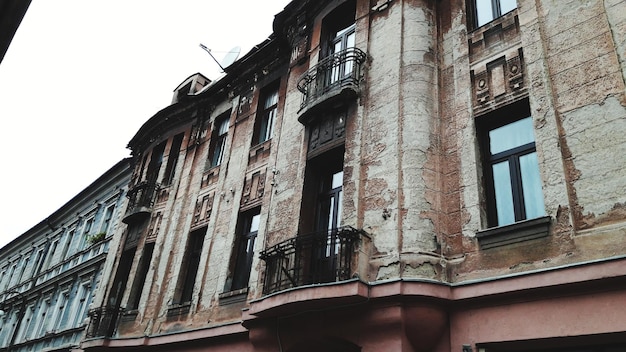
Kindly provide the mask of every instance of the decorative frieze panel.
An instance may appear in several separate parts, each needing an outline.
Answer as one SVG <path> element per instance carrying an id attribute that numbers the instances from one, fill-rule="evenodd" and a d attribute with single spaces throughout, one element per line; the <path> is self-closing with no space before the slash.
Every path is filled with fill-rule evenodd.
<path id="1" fill-rule="evenodd" d="M 317 154 L 335 146 L 338 144 L 343 143 L 345 136 L 345 125 L 347 116 L 347 112 L 345 110 L 331 114 L 324 118 L 319 120 L 317 124 L 311 126 L 309 144 L 309 156 L 317 155 Z"/>
<path id="2" fill-rule="evenodd" d="M 251 148 L 249 154 L 248 166 L 258 167 L 259 166 L 267 163 L 269 156 L 271 148 L 271 139 L 267 141 Z"/>
<path id="3" fill-rule="evenodd" d="M 194 211 L 193 219 L 192 224 L 192 228 L 203 226 L 209 221 L 212 211 L 213 202 L 214 198 L 214 192 L 201 196 L 197 199 Z"/>
<path id="4" fill-rule="evenodd" d="M 203 175 L 201 182 L 201 188 L 205 188 L 207 187 L 214 186 L 217 182 L 219 175 L 219 171 L 220 169 L 218 165 L 217 167 L 213 167 L 207 170 Z M 208 166 L 211 163 L 207 163 Z"/>
<path id="5" fill-rule="evenodd" d="M 482 62 L 472 66 L 471 75 L 473 90 L 473 103 L 475 112 L 479 113 L 496 108 L 509 103 L 527 95 L 527 90 L 524 84 L 524 63 L 521 47 L 507 52 L 492 61 L 486 63 Z"/>
<path id="6" fill-rule="evenodd" d="M 244 190 L 242 196 L 241 206 L 242 210 L 245 210 L 257 206 L 262 202 L 263 196 L 265 192 L 265 185 L 266 169 L 262 169 L 264 170 L 257 171 L 246 177 L 244 185 Z"/>
<path id="7" fill-rule="evenodd" d="M 253 104 L 254 92 L 254 88 L 252 85 L 250 88 L 246 89 L 241 93 L 237 113 L 237 119 L 238 121 L 248 116 L 252 109 Z"/>
<path id="8" fill-rule="evenodd" d="M 152 242 L 156 241 L 156 239 L 160 230 L 161 225 L 163 217 L 163 216 L 162 212 L 157 212 L 152 215 L 148 229 L 146 238 L 146 242 Z"/>
<path id="9" fill-rule="evenodd" d="M 477 62 L 493 56 L 500 52 L 505 51 L 514 46 L 519 46 L 521 42 L 519 23 L 516 10 L 511 12 L 493 21 L 488 24 L 468 33 L 469 51 L 469 57 L 471 63 Z"/>
<path id="10" fill-rule="evenodd" d="M 169 193 L 170 189 L 169 187 L 161 187 L 163 186 L 159 187 L 157 191 L 157 195 L 155 203 L 157 204 L 161 203 L 166 202 L 169 197 Z"/>
<path id="11" fill-rule="evenodd" d="M 308 32 L 306 22 L 306 13 L 301 13 L 296 19 L 294 24 L 287 29 L 287 37 L 289 38 L 292 48 L 290 60 L 290 66 L 300 64 L 305 61 L 308 56 Z"/>

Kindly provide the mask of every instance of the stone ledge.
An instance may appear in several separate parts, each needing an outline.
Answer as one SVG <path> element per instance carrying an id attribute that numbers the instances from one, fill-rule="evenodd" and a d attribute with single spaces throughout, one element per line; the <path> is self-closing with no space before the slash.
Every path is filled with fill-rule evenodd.
<path id="1" fill-rule="evenodd" d="M 547 237 L 551 219 L 549 216 L 545 216 L 537 218 L 523 221 L 508 225 L 491 228 L 479 231 L 475 234 L 481 249 L 487 249 L 506 245 L 543 237 Z"/>

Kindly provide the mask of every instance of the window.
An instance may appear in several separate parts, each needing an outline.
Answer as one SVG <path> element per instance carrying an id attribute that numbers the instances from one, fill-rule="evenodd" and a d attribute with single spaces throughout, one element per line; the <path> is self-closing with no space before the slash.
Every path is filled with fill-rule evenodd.
<path id="1" fill-rule="evenodd" d="M 327 86 L 339 81 L 345 77 L 350 76 L 354 68 L 354 62 L 350 60 L 345 60 L 345 56 L 344 51 L 355 46 L 355 23 L 356 3 L 353 1 L 348 1 L 340 6 L 324 19 L 324 29 L 326 32 L 327 43 L 325 56 L 342 55 L 342 60 L 334 60 L 341 63 L 338 65 L 333 64 L 331 69 L 325 78 L 325 85 Z"/>
<path id="2" fill-rule="evenodd" d="M 60 293 L 57 299 L 56 305 L 54 309 L 52 323 L 53 321 L 53 331 L 57 331 L 64 328 L 64 324 L 67 318 L 63 319 L 68 315 L 65 314 L 69 296 L 69 291 L 63 289 Z"/>
<path id="3" fill-rule="evenodd" d="M 111 221 L 115 209 L 115 205 L 110 205 L 112 206 L 107 207 L 101 227 L 100 232 L 103 233 L 107 233 L 108 230 L 110 226 Z"/>
<path id="4" fill-rule="evenodd" d="M 71 327 L 79 327 L 87 316 L 87 308 L 91 300 L 91 286 L 89 282 L 84 282 L 86 283 L 81 284 L 78 290 L 77 296 L 74 298 L 76 299 L 75 306 L 73 321 Z"/>
<path id="5" fill-rule="evenodd" d="M 230 112 L 229 112 L 216 119 L 215 124 L 215 128 L 212 135 L 211 140 L 209 156 L 210 160 L 210 166 L 213 167 L 220 165 L 222 161 L 225 152 L 226 144 L 226 138 L 228 133 L 229 123 L 229 118 Z"/>
<path id="6" fill-rule="evenodd" d="M 469 0 L 472 2 L 470 7 L 471 11 L 471 16 L 473 19 L 473 26 L 476 28 L 481 26 L 517 8 L 516 0 Z"/>
<path id="7" fill-rule="evenodd" d="M 191 301 L 196 278 L 200 263 L 204 239 L 207 228 L 203 227 L 190 233 L 182 264 L 176 292 L 174 302 L 178 304 L 183 304 Z"/>
<path id="8" fill-rule="evenodd" d="M 165 185 L 170 185 L 175 175 L 175 171 L 184 135 L 183 133 L 182 133 L 175 136 L 172 142 L 170 149 L 167 163 L 162 183 Z"/>
<path id="9" fill-rule="evenodd" d="M 50 306 L 50 297 L 45 297 L 42 301 L 39 310 L 39 317 L 38 319 L 34 337 L 40 337 L 46 334 L 48 324 L 50 320 L 50 315 L 48 313 Z"/>
<path id="10" fill-rule="evenodd" d="M 43 248 L 39 249 L 37 253 L 34 269 L 32 276 L 34 277 L 40 273 L 44 265 L 47 253 L 48 253 L 46 246 L 44 244 Z"/>
<path id="11" fill-rule="evenodd" d="M 31 327 L 34 323 L 34 315 L 35 305 L 31 303 L 25 310 L 25 312 L 22 318 L 21 324 L 17 333 L 15 341 L 17 343 L 23 342 L 29 339 L 29 333 L 32 329 Z"/>
<path id="12" fill-rule="evenodd" d="M 60 259 L 61 261 L 66 259 L 72 254 L 70 250 L 72 243 L 74 239 L 75 229 L 72 229 L 67 233 L 62 254 Z"/>
<path id="13" fill-rule="evenodd" d="M 148 167 L 147 171 L 146 180 L 151 183 L 157 182 L 158 175 L 162 164 L 163 159 L 163 155 L 166 144 L 166 142 L 163 142 L 153 148 Z"/>
<path id="14" fill-rule="evenodd" d="M 276 116 L 277 116 L 279 95 L 278 89 L 278 85 L 274 85 L 267 90 L 266 90 L 262 96 L 260 104 L 260 112 L 258 113 L 258 117 L 255 123 L 255 127 L 253 141 L 254 145 L 262 143 L 272 138 Z"/>
<path id="15" fill-rule="evenodd" d="M 540 176 L 534 138 L 533 120 L 530 116 L 528 102 L 524 101 L 496 112 L 485 120 L 487 124 L 482 133 L 485 166 L 484 171 L 486 183 L 486 192 L 488 207 L 488 220 L 489 226 L 502 226 L 529 219 L 537 218 L 545 215 Z M 492 124 L 496 116 L 518 116 L 523 118 L 514 120 L 506 120 L 497 124 Z"/>
<path id="16" fill-rule="evenodd" d="M 124 251 L 120 259 L 114 281 L 109 294 L 107 306 L 116 309 L 121 306 L 121 299 L 127 284 L 128 278 L 134 257 L 136 248 L 132 248 Z"/>
<path id="17" fill-rule="evenodd" d="M 260 208 L 257 208 L 244 213 L 240 217 L 238 225 L 238 237 L 235 244 L 235 251 L 232 258 L 235 258 L 234 269 L 232 275 L 232 281 L 229 288 L 227 283 L 226 291 L 232 291 L 246 288 L 248 285 L 252 263 L 254 256 L 254 244 L 258 233 L 260 222 Z"/>
<path id="18" fill-rule="evenodd" d="M 83 236 L 81 237 L 80 246 L 79 250 L 82 250 L 88 243 L 87 239 L 89 235 L 91 235 L 93 225 L 94 221 L 93 217 L 86 220 L 83 231 Z"/>
<path id="19" fill-rule="evenodd" d="M 343 198 L 343 163 L 344 145 L 337 147 L 316 156 L 308 160 L 306 169 L 304 190 L 301 219 L 301 229 L 305 232 L 324 232 L 341 227 L 341 218 Z"/>
<path id="20" fill-rule="evenodd" d="M 129 309 L 138 309 L 143 289 L 147 275 L 149 270 L 154 248 L 154 243 L 147 243 L 144 248 L 144 249 L 139 266 L 135 279 L 129 300 Z"/>

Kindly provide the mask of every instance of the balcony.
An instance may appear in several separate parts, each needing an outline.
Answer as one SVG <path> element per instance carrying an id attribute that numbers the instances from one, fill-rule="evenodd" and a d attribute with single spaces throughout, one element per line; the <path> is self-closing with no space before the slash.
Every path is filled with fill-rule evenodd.
<path id="1" fill-rule="evenodd" d="M 365 270 L 368 261 L 369 236 L 362 230 L 358 230 L 351 227 L 343 227 L 327 231 L 297 236 L 277 244 L 261 252 L 261 258 L 266 264 L 265 279 L 262 294 L 267 295 L 287 289 L 308 285 L 343 281 L 362 276 L 361 270 Z"/>
<path id="2" fill-rule="evenodd" d="M 312 116 L 321 109 L 334 105 L 338 102 L 350 101 L 358 96 L 363 75 L 363 69 L 367 56 L 364 52 L 357 48 L 352 47 L 333 54 L 319 61 L 318 64 L 311 68 L 298 80 L 297 88 L 303 93 L 300 109 L 299 121 L 302 123 L 307 123 L 312 120 Z"/>
<path id="3" fill-rule="evenodd" d="M 121 308 L 105 307 L 100 307 L 89 310 L 88 314 L 89 318 L 89 325 L 87 329 L 86 338 L 111 337 L 115 334 L 115 332 L 119 318 L 123 310 Z"/>
<path id="4" fill-rule="evenodd" d="M 128 192 L 127 196 L 129 200 L 127 211 L 125 216 L 123 222 L 127 224 L 134 222 L 138 219 L 142 219 L 150 214 L 159 186 L 157 183 L 144 181 L 139 183 L 131 188 Z"/>

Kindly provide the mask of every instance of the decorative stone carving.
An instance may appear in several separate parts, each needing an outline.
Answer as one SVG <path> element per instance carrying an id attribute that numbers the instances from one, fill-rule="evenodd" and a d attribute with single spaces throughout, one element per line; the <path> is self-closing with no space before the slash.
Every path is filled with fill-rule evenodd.
<path id="1" fill-rule="evenodd" d="M 160 226 L 161 226 L 163 215 L 161 212 L 156 212 L 158 213 L 153 214 L 151 218 L 150 223 L 147 234 L 146 241 L 147 242 L 154 242 L 156 239 L 160 230 Z"/>
<path id="2" fill-rule="evenodd" d="M 196 202 L 192 224 L 193 228 L 204 225 L 209 221 L 212 211 L 213 202 L 214 196 L 214 192 L 210 193 L 198 198 Z"/>
<path id="3" fill-rule="evenodd" d="M 516 100 L 521 97 L 526 96 L 527 92 L 524 82 L 524 73 L 525 69 L 522 52 L 522 48 L 515 48 L 504 53 L 493 60 L 486 63 L 479 63 L 472 66 L 471 76 L 474 96 L 473 102 L 475 112 L 478 113 L 497 108 Z"/>
<path id="4" fill-rule="evenodd" d="M 245 210 L 259 205 L 263 199 L 265 183 L 265 179 L 266 173 L 264 168 L 263 170 L 257 171 L 246 177 L 244 185 L 244 190 L 242 196 L 241 209 Z"/>
<path id="5" fill-rule="evenodd" d="M 347 112 L 345 111 L 338 111 L 340 112 L 329 113 L 327 117 L 320 119 L 318 123 L 312 126 L 310 131 L 309 148 L 309 155 L 314 154 L 323 149 L 327 146 L 331 147 L 343 141 L 345 137 L 345 127 Z"/>

